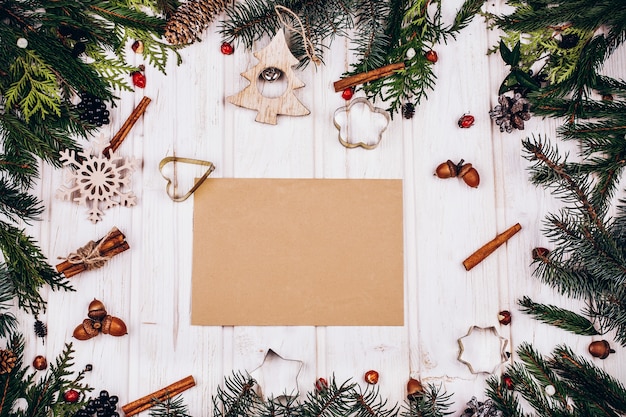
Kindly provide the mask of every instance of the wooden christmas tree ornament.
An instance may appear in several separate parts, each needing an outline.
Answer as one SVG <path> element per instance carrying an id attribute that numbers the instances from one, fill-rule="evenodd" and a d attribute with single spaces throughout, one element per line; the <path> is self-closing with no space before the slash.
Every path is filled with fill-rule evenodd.
<path id="1" fill-rule="evenodd" d="M 250 84 L 237 94 L 226 98 L 229 102 L 238 106 L 258 111 L 256 118 L 257 122 L 275 125 L 277 121 L 277 115 L 302 116 L 310 114 L 309 110 L 302 104 L 294 94 L 293 90 L 304 87 L 305 84 L 296 77 L 292 68 L 300 62 L 290 53 L 283 30 L 279 30 L 268 46 L 254 53 L 254 55 L 260 62 L 240 75 L 249 80 Z M 260 92 L 258 83 L 264 71 L 270 68 L 278 69 L 286 80 L 287 86 L 284 92 L 276 97 L 267 97 Z"/>

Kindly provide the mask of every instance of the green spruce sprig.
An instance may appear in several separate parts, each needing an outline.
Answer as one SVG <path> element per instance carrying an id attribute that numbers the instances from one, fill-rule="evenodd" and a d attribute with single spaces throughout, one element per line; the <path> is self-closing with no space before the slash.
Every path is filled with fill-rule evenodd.
<path id="1" fill-rule="evenodd" d="M 492 377 L 487 380 L 488 387 L 487 394 L 507 417 L 524 417 L 533 415 L 550 416 L 620 416 L 626 414 L 626 389 L 621 382 L 582 357 L 575 355 L 567 346 L 557 346 L 553 351 L 551 356 L 545 357 L 529 344 L 524 343 L 516 350 L 521 361 L 507 367 L 505 374 L 511 380 L 508 384 L 500 377 Z M 525 412 L 520 399 L 538 414 L 530 414 Z"/>
<path id="2" fill-rule="evenodd" d="M 581 315 L 554 305 L 544 304 L 534 302 L 528 297 L 524 297 L 517 302 L 521 307 L 521 311 L 531 315 L 538 320 L 543 322 L 580 335 L 586 335 L 591 336 L 600 334 L 591 321 Z"/>
<path id="3" fill-rule="evenodd" d="M 152 417 L 191 417 L 188 411 L 187 405 L 184 400 L 181 394 L 174 397 L 166 396 L 165 400 L 154 399 L 153 404 L 149 411 L 149 415 Z"/>
<path id="4" fill-rule="evenodd" d="M 545 256 L 537 256 L 534 261 L 534 275 L 563 294 L 583 301 L 587 304 L 584 313 L 592 322 L 596 323 L 601 334 L 615 329 L 615 340 L 626 346 L 626 292 L 623 287 L 626 280 L 626 240 L 623 201 L 618 206 L 617 214 L 610 217 L 608 210 L 610 206 L 607 202 L 607 187 L 595 185 L 593 173 L 583 167 L 594 162 L 570 162 L 546 141 L 539 138 L 522 142 L 528 160 L 534 164 L 530 167 L 532 182 L 552 191 L 565 205 L 559 212 L 550 214 L 546 217 L 544 233 L 556 246 Z M 539 317 L 547 320 L 550 315 L 541 313 Z M 561 316 L 566 315 L 565 311 L 560 311 Z"/>

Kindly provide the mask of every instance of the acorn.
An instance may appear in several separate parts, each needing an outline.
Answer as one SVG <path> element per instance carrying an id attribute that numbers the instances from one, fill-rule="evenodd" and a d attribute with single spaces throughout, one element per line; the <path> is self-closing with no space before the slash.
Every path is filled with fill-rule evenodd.
<path id="1" fill-rule="evenodd" d="M 94 300 L 89 304 L 88 311 L 88 317 L 94 320 L 101 321 L 107 314 L 107 312 L 104 305 L 101 301 L 94 298 Z"/>
<path id="2" fill-rule="evenodd" d="M 47 368 L 47 362 L 46 358 L 42 355 L 39 355 L 34 358 L 32 365 L 36 370 L 43 370 Z"/>
<path id="3" fill-rule="evenodd" d="M 121 319 L 110 315 L 107 315 L 102 322 L 102 332 L 105 334 L 109 334 L 118 337 L 128 334 L 126 325 Z"/>
<path id="4" fill-rule="evenodd" d="M 531 254 L 533 259 L 535 260 L 539 260 L 544 258 L 548 255 L 550 251 L 546 248 L 542 247 L 537 247 L 532 250 Z"/>
<path id="5" fill-rule="evenodd" d="M 498 313 L 498 319 L 499 323 L 503 325 L 507 325 L 511 323 L 511 313 L 507 310 L 503 310 Z"/>
<path id="6" fill-rule="evenodd" d="M 458 176 L 462 178 L 467 185 L 475 189 L 479 185 L 480 179 L 477 170 L 473 168 L 472 164 L 468 163 L 469 164 L 461 165 L 461 166 L 458 172 Z"/>
<path id="7" fill-rule="evenodd" d="M 450 160 L 445 161 L 447 162 L 442 163 L 436 168 L 435 175 L 439 178 L 447 178 L 456 177 L 458 173 L 457 165 Z"/>
<path id="8" fill-rule="evenodd" d="M 590 344 L 588 348 L 589 352 L 591 355 L 600 359 L 604 359 L 608 357 L 611 353 L 615 353 L 615 350 L 611 349 L 610 345 L 609 345 L 608 341 L 604 340 L 595 341 Z"/>
<path id="9" fill-rule="evenodd" d="M 407 383 L 407 397 L 409 400 L 413 399 L 424 392 L 424 389 L 422 384 L 419 380 L 412 378 L 411 377 Z"/>
<path id="10" fill-rule="evenodd" d="M 91 335 L 86 332 L 84 327 L 82 323 L 74 329 L 73 333 L 73 337 L 79 340 L 87 340 L 95 336 L 96 335 Z"/>

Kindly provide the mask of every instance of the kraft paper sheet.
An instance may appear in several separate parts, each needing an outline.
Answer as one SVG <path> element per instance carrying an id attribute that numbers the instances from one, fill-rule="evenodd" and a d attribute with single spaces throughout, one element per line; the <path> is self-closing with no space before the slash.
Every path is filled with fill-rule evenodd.
<path id="1" fill-rule="evenodd" d="M 208 178 L 194 193 L 194 214 L 192 284 L 192 325 L 347 325 L 364 326 L 403 325 L 404 302 L 403 287 L 403 209 L 402 180 L 305 179 L 252 179 Z"/>

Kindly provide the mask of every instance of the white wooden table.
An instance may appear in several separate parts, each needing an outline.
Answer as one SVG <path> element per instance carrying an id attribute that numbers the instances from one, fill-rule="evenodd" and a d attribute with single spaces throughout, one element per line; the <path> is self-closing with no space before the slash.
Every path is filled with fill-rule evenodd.
<path id="1" fill-rule="evenodd" d="M 486 374 L 474 375 L 458 359 L 458 341 L 471 326 L 494 327 L 509 341 L 508 352 L 523 342 L 530 342 L 546 355 L 560 342 L 569 345 L 575 352 L 586 356 L 591 337 L 576 336 L 537 322 L 517 310 L 516 300 L 527 294 L 535 300 L 578 309 L 575 303 L 563 298 L 531 276 L 531 249 L 552 244 L 541 234 L 543 217 L 559 204 L 552 196 L 528 182 L 527 162 L 522 157 L 520 140 L 528 135 L 547 135 L 554 140 L 557 121 L 532 118 L 524 132 L 500 133 L 487 114 L 497 102 L 497 88 L 507 72 L 499 56 L 487 56 L 486 51 L 498 41 L 498 34 L 487 30 L 482 18 L 476 18 L 457 40 L 437 47 L 436 86 L 409 121 L 396 116 L 385 132 L 380 146 L 374 150 L 348 149 L 340 145 L 332 119 L 334 111 L 347 103 L 331 87 L 354 59 L 344 39 L 336 39 L 325 57 L 326 66 L 297 71 L 306 86 L 295 93 L 312 113 L 305 117 L 279 117 L 276 127 L 254 122 L 255 113 L 224 101 L 248 84 L 239 74 L 257 62 L 250 52 L 238 47 L 232 56 L 221 55 L 216 23 L 206 33 L 202 42 L 182 50 L 183 65 L 169 65 L 167 77 L 146 65 L 147 87 L 132 94 L 123 93 L 103 134 L 111 138 L 144 95 L 153 101 L 118 151 L 121 155 L 139 157 L 144 165 L 132 175 L 132 188 L 138 196 L 137 207 L 108 209 L 102 221 L 94 225 L 86 219 L 85 208 L 53 198 L 62 180 L 61 172 L 45 166 L 37 191 L 46 206 L 41 221 L 28 228 L 53 264 L 86 242 L 103 236 L 115 225 L 125 233 L 132 249 L 112 259 L 105 267 L 72 277 L 75 292 L 47 292 L 48 312 L 41 318 L 50 328 L 45 344 L 27 330 L 26 360 L 40 353 L 55 358 L 66 342 L 74 342 L 76 369 L 93 364 L 86 381 L 98 391 L 103 388 L 119 396 L 122 405 L 193 374 L 198 386 L 183 394 L 193 416 L 209 415 L 216 387 L 233 371 L 252 371 L 261 365 L 269 348 L 286 358 L 303 362 L 297 381 L 300 392 L 309 391 L 318 377 L 354 380 L 362 385 L 364 372 L 373 368 L 380 373 L 379 391 L 392 402 L 403 401 L 409 376 L 441 385 L 453 396 L 457 413 L 472 396 L 484 399 Z M 209 160 L 216 164 L 215 177 L 318 178 L 398 178 L 404 183 L 405 279 L 405 324 L 401 327 L 205 327 L 190 325 L 190 307 L 193 199 L 177 204 L 169 199 L 158 167 L 160 159 L 171 155 Z M 94 297 L 103 301 L 110 313 L 125 320 L 130 334 L 119 338 L 100 336 L 86 342 L 72 339 L 72 330 L 85 318 L 88 304 Z M 456 179 L 442 180 L 432 175 L 437 165 L 447 160 L 472 162 L 482 176 L 480 186 L 474 190 Z M 460 263 L 477 248 L 518 221 L 523 230 L 469 273 Z M 613 374 L 626 380 L 626 350 L 613 346 L 618 352 L 603 361 L 593 360 Z M 180 168 L 178 179 L 181 190 L 202 173 L 202 166 L 186 172 Z M 467 112 L 477 117 L 474 127 L 460 130 L 456 120 Z M 286 373 L 272 378 L 273 387 L 293 387 L 294 381 Z M 513 320 L 510 326 L 498 325 L 497 313 L 506 309 L 512 311 Z M 624 65 L 624 59 L 612 59 L 605 71 L 615 76 Z M 448 19 L 462 1 L 444 2 Z M 33 318 L 20 315 L 23 329 L 32 329 Z M 500 5 L 489 2 L 486 7 L 496 11 Z"/>

